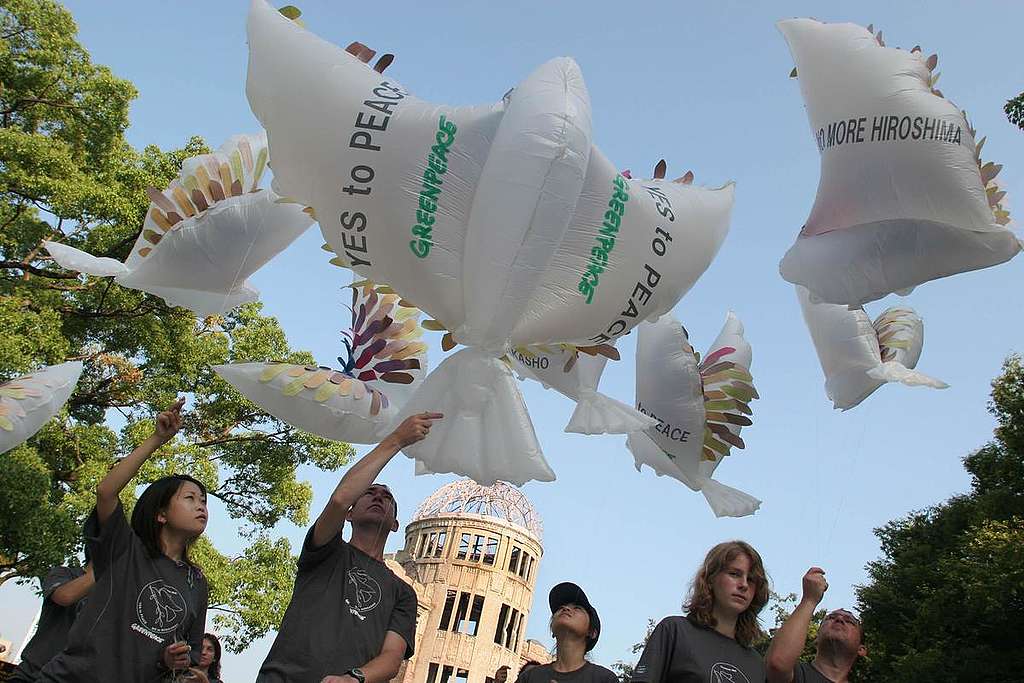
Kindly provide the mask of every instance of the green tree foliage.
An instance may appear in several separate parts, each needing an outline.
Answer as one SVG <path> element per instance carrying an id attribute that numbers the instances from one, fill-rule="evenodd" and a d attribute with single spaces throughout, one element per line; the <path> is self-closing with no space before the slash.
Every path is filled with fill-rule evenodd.
<path id="1" fill-rule="evenodd" d="M 87 368 L 64 412 L 25 444 L 0 457 L 0 581 L 28 581 L 55 565 L 72 561 L 81 545 L 80 525 L 94 503 L 94 488 L 118 456 L 123 456 L 152 431 L 152 416 L 182 393 L 191 395 L 182 431 L 139 472 L 138 485 L 172 472 L 187 472 L 204 482 L 244 539 L 245 549 L 237 557 L 222 554 L 204 537 L 193 551 L 211 580 L 211 612 L 217 625 L 234 631 L 227 644 L 237 651 L 278 624 L 289 599 L 295 564 L 288 541 L 271 537 L 270 529 L 283 518 L 304 526 L 308 521 L 311 487 L 295 478 L 295 467 L 306 464 L 327 470 L 341 468 L 352 454 L 352 447 L 307 435 L 261 412 L 210 370 L 216 363 L 274 359 L 311 363 L 311 355 L 291 350 L 277 320 L 261 315 L 259 304 L 246 305 L 225 316 L 198 320 L 186 310 L 168 307 L 161 299 L 102 280 L 64 271 L 47 259 L 41 241 L 48 238 L 123 261 L 139 233 L 147 207 L 146 186 L 165 187 L 185 158 L 209 150 L 200 138 L 192 138 L 181 149 L 164 151 L 152 146 L 138 152 L 123 139 L 135 87 L 91 60 L 76 38 L 77 28 L 69 13 L 51 0 L 5 0 L 0 7 L 0 330 L 0 381 L 44 365 L 80 358 Z M 130 507 L 137 492 L 130 486 L 123 496 Z"/>
<path id="2" fill-rule="evenodd" d="M 1024 131 L 1024 93 L 1022 93 L 1007 101 L 1004 107 L 1004 111 L 1009 121 Z"/>
<path id="3" fill-rule="evenodd" d="M 752 645 L 762 656 L 766 654 L 772 638 L 776 631 L 781 628 L 798 604 L 798 596 L 794 593 L 790 593 L 784 596 L 771 591 L 769 599 L 768 608 L 774 620 L 773 624 Z M 816 653 L 816 647 L 815 642 L 818 630 L 826 613 L 824 609 L 814 611 L 805 641 L 805 645 L 800 657 L 801 661 L 812 661 Z"/>
<path id="4" fill-rule="evenodd" d="M 1024 364 L 1019 356 L 1008 357 L 1001 374 L 993 383 L 989 409 L 997 421 L 994 440 L 963 460 L 973 480 L 970 492 L 876 529 L 884 557 L 869 564 L 869 582 L 857 591 L 870 653 L 870 668 L 873 680 L 927 681 L 932 682 L 977 680 L 979 675 L 991 680 L 1018 680 L 1024 668 L 1024 652 L 1020 639 L 1020 627 L 1024 620 Z"/>

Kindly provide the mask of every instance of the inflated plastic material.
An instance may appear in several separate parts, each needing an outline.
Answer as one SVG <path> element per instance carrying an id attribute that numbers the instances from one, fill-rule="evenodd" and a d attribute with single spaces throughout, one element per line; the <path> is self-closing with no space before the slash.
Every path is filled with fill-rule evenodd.
<path id="1" fill-rule="evenodd" d="M 519 376 L 540 382 L 545 388 L 551 388 L 578 403 L 566 427 L 565 432 L 585 434 L 626 434 L 653 426 L 656 421 L 621 402 L 598 392 L 597 388 L 608 358 L 603 355 L 590 355 L 567 346 L 549 347 L 544 346 L 509 349 L 507 356 L 514 370 Z"/>
<path id="2" fill-rule="evenodd" d="M 886 382 L 897 382 L 910 386 L 924 386 L 934 388 L 946 388 L 948 384 L 914 370 L 922 352 L 924 337 L 924 322 L 911 308 L 893 307 L 885 310 L 873 324 L 863 308 L 850 309 L 846 306 L 811 302 L 809 291 L 796 285 L 797 296 L 826 380 L 824 390 L 836 409 L 847 410 L 856 406 Z"/>
<path id="3" fill-rule="evenodd" d="M 0 453 L 4 453 L 32 437 L 45 423 L 58 414 L 74 390 L 83 369 L 83 363 L 78 361 L 45 367 L 38 371 L 15 379 L 0 385 Z"/>
<path id="4" fill-rule="evenodd" d="M 654 320 L 671 309 L 688 292 L 714 259 L 728 232 L 734 197 L 734 183 L 715 189 L 659 179 L 629 179 L 620 174 L 599 150 L 592 150 L 586 180 L 570 225 L 513 333 L 513 345 L 544 344 L 563 342 L 584 345 L 610 342 L 627 333 L 643 320 Z"/>
<path id="5" fill-rule="evenodd" d="M 963 113 L 935 88 L 937 57 L 882 46 L 880 37 L 855 24 L 826 24 L 808 19 L 791 19 L 778 24 L 791 49 L 812 132 L 821 153 L 821 175 L 814 206 L 797 240 L 779 265 L 783 278 L 810 289 L 813 301 L 857 306 L 938 278 L 1003 263 L 1020 252 L 1020 243 L 1012 231 L 1003 194 L 994 179 L 1001 166 L 982 162 L 973 131 Z"/>
<path id="6" fill-rule="evenodd" d="M 128 259 L 123 263 L 108 257 L 96 257 L 69 246 L 49 241 L 44 242 L 48 252 L 61 267 L 97 276 L 113 276 L 120 285 L 157 295 L 173 306 L 183 306 L 202 316 L 220 314 L 258 298 L 258 292 L 246 279 L 297 238 L 314 222 L 302 206 L 284 200 L 272 191 L 257 188 L 267 157 L 266 137 L 263 133 L 253 136 L 234 136 L 214 154 L 187 159 L 180 175 L 163 193 L 150 187 L 151 204 L 142 231 Z"/>
<path id="7" fill-rule="evenodd" d="M 531 480 L 552 481 L 556 478 L 543 454 L 514 375 L 506 363 L 476 349 L 465 348 L 448 357 L 427 377 L 418 391 L 409 399 L 398 419 L 421 412 L 441 412 L 445 416 L 432 430 L 430 437 L 404 449 L 405 454 L 417 461 L 416 474 L 453 473 L 468 476 L 484 486 L 500 481 L 521 485 Z M 467 444 L 479 444 L 479 450 L 467 449 Z M 450 386 L 460 386 L 460 391 L 446 391 Z M 446 430 L 436 430 L 439 425 L 446 425 Z"/>
<path id="8" fill-rule="evenodd" d="M 637 352 L 636 402 L 639 410 L 658 419 L 657 427 L 628 435 L 627 445 L 634 457 L 637 470 L 645 463 L 660 476 L 669 476 L 702 493 L 716 516 L 738 517 L 754 514 L 761 502 L 748 494 L 714 481 L 711 477 L 732 446 L 745 447 L 739 435 L 742 426 L 751 424 L 748 402 L 757 396 L 750 378 L 751 348 L 744 338 L 742 323 L 730 312 L 723 328 L 703 360 L 699 360 L 689 343 L 685 329 L 670 313 L 655 322 L 642 324 L 638 329 Z"/>
<path id="9" fill-rule="evenodd" d="M 427 374 L 427 347 L 420 339 L 423 329 L 418 325 L 419 309 L 402 305 L 399 296 L 369 283 L 357 283 L 352 286 L 352 326 L 344 341 L 349 350 L 345 366 L 338 370 L 323 366 L 307 366 L 276 362 L 230 364 L 214 366 L 216 372 L 261 409 L 296 427 L 325 438 L 353 443 L 376 443 L 390 432 L 399 411 Z"/>
<path id="10" fill-rule="evenodd" d="M 624 179 L 593 145 L 589 96 L 577 63 L 561 57 L 541 65 L 494 106 L 452 107 L 425 102 L 343 49 L 321 40 L 262 1 L 253 0 L 248 25 L 250 51 L 247 93 L 253 112 L 267 129 L 274 162 L 274 188 L 315 210 L 326 242 L 337 257 L 331 261 L 393 288 L 431 316 L 430 329 L 445 329 L 445 349 L 461 343 L 469 348 L 446 360 L 422 385 L 410 402 L 425 411 L 450 407 L 428 438 L 405 451 L 419 461 L 417 471 L 456 472 L 486 484 L 498 477 L 512 482 L 551 477 L 516 386 L 501 358 L 509 346 L 585 341 L 613 329 L 609 341 L 647 317 L 670 308 L 707 266 L 724 237 L 732 196 L 731 185 L 719 192 L 651 182 L 647 190 Z M 572 428 L 586 431 L 600 427 L 589 400 Z M 627 190 L 632 196 L 623 227 L 610 203 Z M 589 259 L 604 280 L 596 297 L 581 291 L 589 280 Z M 603 235 L 602 221 L 616 221 Z M 532 330 L 519 330 L 519 321 L 527 321 Z M 619 230 L 628 231 L 613 249 Z"/>

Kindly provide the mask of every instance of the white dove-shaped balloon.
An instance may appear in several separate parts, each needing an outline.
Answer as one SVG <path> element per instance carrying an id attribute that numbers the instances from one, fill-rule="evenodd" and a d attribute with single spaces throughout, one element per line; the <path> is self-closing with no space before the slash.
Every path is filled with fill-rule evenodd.
<path id="1" fill-rule="evenodd" d="M 885 383 L 896 382 L 911 386 L 924 386 L 934 388 L 948 388 L 946 383 L 914 370 L 922 352 L 924 337 L 924 323 L 914 310 L 906 307 L 892 307 L 886 310 L 872 323 L 864 309 L 824 303 L 812 303 L 808 291 L 796 285 L 796 293 L 821 366 L 826 378 L 825 387 L 826 393 L 836 409 L 847 410 L 856 406 Z"/>
<path id="2" fill-rule="evenodd" d="M 703 360 L 694 352 L 684 327 L 669 313 L 655 322 L 641 325 L 638 332 L 636 359 L 636 401 L 638 410 L 658 419 L 658 426 L 628 435 L 627 446 L 634 456 L 637 471 L 646 463 L 660 476 L 669 476 L 702 493 L 716 516 L 738 517 L 753 514 L 760 506 L 759 500 L 743 492 L 717 482 L 711 476 L 733 447 L 744 448 L 746 443 L 739 437 L 742 427 L 751 425 L 749 401 L 758 397 L 750 376 L 751 347 L 744 337 L 742 323 L 730 312 L 724 326 Z"/>
<path id="3" fill-rule="evenodd" d="M 445 413 L 426 439 L 404 450 L 420 471 L 455 472 L 484 484 L 553 479 L 511 369 L 501 359 L 508 347 L 568 343 L 583 346 L 610 342 L 646 318 L 670 309 L 710 263 L 727 230 L 733 186 L 716 191 L 675 183 L 633 181 L 622 177 L 592 146 L 590 97 L 577 63 L 562 57 L 541 65 L 497 104 L 457 108 L 425 102 L 344 50 L 318 38 L 262 1 L 253 0 L 247 24 L 250 48 L 247 93 L 252 110 L 268 132 L 274 165 L 274 187 L 315 210 L 326 242 L 337 255 L 334 262 L 376 282 L 385 282 L 432 317 L 430 329 L 444 328 L 449 349 L 460 343 L 467 347 L 444 359 L 406 404 L 403 415 L 426 411 Z"/>
<path id="4" fill-rule="evenodd" d="M 1020 252 L 1021 244 L 1011 229 L 1005 193 L 994 180 L 1002 166 L 981 160 L 982 140 L 976 144 L 975 133 L 963 113 L 937 89 L 937 56 L 925 57 L 919 47 L 909 51 L 886 47 L 880 35 L 852 23 L 828 24 L 808 19 L 790 19 L 778 24 L 791 50 L 814 139 L 821 154 L 820 182 L 813 208 L 795 243 L 780 263 L 783 278 L 809 289 L 813 301 L 858 306 L 894 292 L 904 294 L 924 282 L 1005 262 Z"/>

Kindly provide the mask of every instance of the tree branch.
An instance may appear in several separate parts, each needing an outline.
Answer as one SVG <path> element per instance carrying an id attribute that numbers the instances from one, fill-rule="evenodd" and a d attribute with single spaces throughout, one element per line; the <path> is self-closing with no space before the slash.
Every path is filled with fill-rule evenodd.
<path id="1" fill-rule="evenodd" d="M 0 262 L 0 268 L 7 269 L 19 269 L 25 272 L 39 276 L 54 279 L 78 279 L 78 273 L 62 273 L 48 270 L 16 261 L 5 260 Z"/>

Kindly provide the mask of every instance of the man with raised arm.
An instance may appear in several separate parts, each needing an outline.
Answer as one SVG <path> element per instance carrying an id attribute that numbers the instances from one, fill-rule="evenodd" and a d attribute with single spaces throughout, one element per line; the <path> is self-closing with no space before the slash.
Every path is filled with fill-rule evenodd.
<path id="1" fill-rule="evenodd" d="M 803 594 L 800 603 L 773 638 L 766 656 L 767 679 L 769 683 L 846 683 L 858 657 L 866 656 L 867 650 L 863 643 L 863 629 L 859 619 L 846 609 L 838 609 L 828 613 L 819 628 L 816 640 L 816 657 L 811 663 L 799 661 L 813 613 L 828 587 L 823 568 L 811 567 L 802 579 Z"/>
<path id="2" fill-rule="evenodd" d="M 398 529 L 396 502 L 387 486 L 375 482 L 375 478 L 400 449 L 426 438 L 433 421 L 443 417 L 438 413 L 423 413 L 408 417 L 395 431 L 348 469 L 305 538 L 299 558 L 293 595 L 276 639 L 257 677 L 257 683 L 385 683 L 395 677 L 403 660 L 413 656 L 417 603 L 413 589 L 389 570 L 383 562 L 383 552 L 388 535 Z M 342 537 L 346 520 L 353 526 L 348 543 Z"/>

